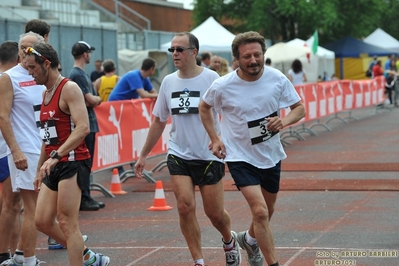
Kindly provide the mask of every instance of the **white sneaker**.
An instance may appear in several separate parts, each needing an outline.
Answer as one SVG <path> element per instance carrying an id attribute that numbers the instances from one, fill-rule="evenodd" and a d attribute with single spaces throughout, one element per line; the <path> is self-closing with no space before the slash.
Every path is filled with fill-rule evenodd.
<path id="1" fill-rule="evenodd" d="M 232 236 L 234 240 L 234 245 L 232 249 L 228 250 L 225 249 L 226 265 L 227 266 L 240 266 L 241 264 L 241 256 L 239 244 L 237 240 L 237 233 L 233 231 L 231 231 Z"/>
<path id="2" fill-rule="evenodd" d="M 262 254 L 258 245 L 250 245 L 246 242 L 245 237 L 246 231 L 242 231 L 244 232 L 239 232 L 237 236 L 237 240 L 241 248 L 245 249 L 248 255 L 248 262 L 250 266 L 263 266 L 264 264 L 264 259 Z"/>

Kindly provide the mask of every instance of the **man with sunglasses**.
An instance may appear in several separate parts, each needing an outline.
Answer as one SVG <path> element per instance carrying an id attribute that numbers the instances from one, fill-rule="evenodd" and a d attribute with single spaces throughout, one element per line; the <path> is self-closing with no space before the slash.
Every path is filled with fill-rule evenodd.
<path id="1" fill-rule="evenodd" d="M 28 32 L 20 36 L 19 45 L 19 55 L 22 59 L 21 63 L 7 71 L 0 78 L 0 94 L 2 98 L 2 102 L 0 106 L 0 128 L 8 147 L 8 161 L 13 192 L 20 192 L 23 201 L 24 209 L 24 218 L 22 223 L 20 240 L 13 258 L 5 261 L 0 265 L 24 265 L 31 266 L 40 264 L 40 261 L 36 259 L 35 252 L 36 242 L 38 233 L 34 223 L 37 195 L 33 185 L 33 181 L 36 175 L 37 164 L 40 156 L 41 145 L 38 120 L 38 115 L 42 100 L 42 93 L 45 88 L 41 85 L 37 85 L 34 79 L 27 70 L 24 50 L 36 42 L 44 42 L 43 37 L 33 32 Z"/>
<path id="2" fill-rule="evenodd" d="M 81 192 L 87 184 L 82 180 L 85 176 L 89 175 L 91 168 L 89 151 L 85 143 L 85 137 L 90 133 L 88 116 L 83 94 L 77 84 L 63 77 L 58 71 L 59 62 L 57 53 L 50 44 L 42 43 L 36 43 L 26 49 L 26 66 L 34 78 L 37 84 L 42 84 L 46 86 L 40 111 L 40 135 L 43 141 L 34 186 L 39 193 L 35 218 L 36 227 L 42 232 L 50 236 L 67 248 L 70 265 L 88 265 L 105 266 L 109 264 L 109 257 L 93 252 L 84 246 L 82 235 L 79 229 L 78 216 Z M 54 221 L 57 215 L 58 222 Z"/>
<path id="3" fill-rule="evenodd" d="M 222 179 L 224 175 L 224 164 L 221 160 L 214 157 L 208 148 L 209 138 L 201 122 L 198 110 L 198 105 L 202 96 L 215 79 L 219 77 L 218 73 L 197 65 L 196 60 L 199 48 L 198 39 L 191 33 L 186 32 L 176 34 L 171 43 L 172 47 L 167 50 L 172 53 L 173 61 L 178 70 L 163 79 L 157 100 L 153 111 L 154 119 L 149 131 L 146 141 L 134 168 L 136 176 L 142 177 L 146 158 L 160 137 L 170 116 L 172 116 L 172 122 L 168 150 L 167 165 L 170 173 L 173 190 L 177 201 L 181 230 L 185 238 L 195 266 L 205 266 L 201 245 L 201 233 L 196 214 L 195 186 L 198 186 L 202 197 L 205 212 L 216 229 L 221 233 L 227 266 L 241 265 L 241 256 L 235 232 L 231 231 L 230 222 L 230 216 L 224 208 L 224 184 Z M 214 112 L 216 121 L 218 116 Z"/>

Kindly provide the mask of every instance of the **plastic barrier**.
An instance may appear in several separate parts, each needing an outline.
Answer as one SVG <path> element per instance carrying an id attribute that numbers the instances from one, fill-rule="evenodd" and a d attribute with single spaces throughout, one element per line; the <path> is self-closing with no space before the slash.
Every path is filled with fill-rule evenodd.
<path id="1" fill-rule="evenodd" d="M 95 109 L 100 131 L 96 135 L 96 139 L 95 154 L 93 160 L 93 172 L 129 163 L 138 159 L 139 155 L 144 144 L 153 118 L 152 111 L 156 100 L 149 99 L 132 100 L 108 102 L 103 103 Z M 170 120 L 164 132 L 152 151 L 148 156 L 153 156 L 166 153 L 169 139 L 169 130 Z"/>
<path id="2" fill-rule="evenodd" d="M 113 168 L 120 165 L 131 163 L 138 159 L 139 155 L 144 144 L 153 118 L 152 111 L 156 100 L 148 99 L 137 99 L 124 101 L 106 102 L 95 108 L 100 130 L 96 135 L 96 141 L 95 154 L 93 160 L 93 171 L 97 171 L 105 169 Z M 340 119 L 345 122 L 344 118 L 338 117 L 338 113 L 358 108 L 368 107 L 380 103 L 384 101 L 384 86 L 385 80 L 383 76 L 370 80 L 357 80 L 351 81 L 347 80 L 313 83 L 296 86 L 295 87 L 303 102 L 307 111 L 305 117 L 295 125 L 299 125 L 304 126 L 296 131 L 291 127 L 281 133 L 282 139 L 284 134 L 288 133 L 290 137 L 295 137 L 301 139 L 300 132 L 312 133 L 311 128 L 318 125 L 323 126 L 328 130 L 328 125 L 319 123 L 319 119 L 328 116 L 332 116 L 328 121 L 332 119 Z M 149 156 L 153 156 L 166 154 L 170 128 L 170 119 L 164 131 L 164 132 Z M 283 117 L 289 113 L 289 108 L 281 110 L 280 115 Z M 312 121 L 314 124 L 309 127 L 305 127 L 305 123 Z"/>

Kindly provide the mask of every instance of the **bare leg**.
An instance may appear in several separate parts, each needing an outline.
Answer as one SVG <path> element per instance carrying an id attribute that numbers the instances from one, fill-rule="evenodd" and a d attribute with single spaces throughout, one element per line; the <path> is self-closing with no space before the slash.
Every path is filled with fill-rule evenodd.
<path id="1" fill-rule="evenodd" d="M 3 198 L 2 211 L 0 217 L 0 233 L 2 240 L 0 243 L 0 253 L 4 253 L 8 252 L 9 246 L 12 253 L 15 252 L 16 247 L 19 240 L 20 230 L 20 218 L 21 202 L 21 198 L 20 193 L 12 192 L 11 181 L 9 177 L 2 183 Z"/>
<path id="2" fill-rule="evenodd" d="M 177 201 L 178 210 L 180 222 L 180 226 L 182 233 L 185 238 L 193 260 L 195 260 L 203 258 L 202 250 L 201 245 L 201 237 L 200 228 L 196 216 L 196 206 L 195 193 L 194 186 L 190 177 L 188 176 L 182 176 L 172 175 L 171 178 L 173 190 Z"/>
<path id="3" fill-rule="evenodd" d="M 23 200 L 24 208 L 24 218 L 22 222 L 21 231 L 21 238 L 17 248 L 21 249 L 24 253 L 24 257 L 31 257 L 35 255 L 35 249 L 38 232 L 36 229 L 34 220 L 35 216 L 36 203 L 37 199 L 37 192 L 30 190 L 20 189 L 20 193 Z"/>
<path id="4" fill-rule="evenodd" d="M 262 190 L 259 185 L 257 186 L 253 186 L 239 187 L 242 193 L 246 199 L 250 207 L 252 215 L 253 236 L 250 231 L 250 235 L 255 237 L 261 250 L 268 265 L 270 265 L 277 262 L 277 258 L 275 250 L 273 235 L 270 226 L 269 222 L 270 218 L 269 215 L 268 206 L 264 197 Z M 277 194 L 274 195 L 277 197 Z"/>
<path id="5" fill-rule="evenodd" d="M 77 185 L 76 178 L 76 174 L 74 177 L 63 180 L 59 182 L 58 193 L 43 185 L 39 194 L 36 221 L 36 225 L 39 230 L 52 237 L 58 242 L 67 248 L 70 265 L 83 265 L 83 254 L 84 246 L 82 236 L 79 228 L 78 219 L 81 191 Z M 55 219 L 56 215 L 58 218 L 58 224 Z"/>
<path id="6" fill-rule="evenodd" d="M 215 228 L 221 233 L 224 240 L 228 242 L 231 238 L 231 234 L 230 217 L 228 213 L 224 208 L 224 185 L 222 180 L 214 185 L 210 185 L 200 186 L 200 191 L 201 191 L 204 208 L 205 213 L 209 218 Z"/>

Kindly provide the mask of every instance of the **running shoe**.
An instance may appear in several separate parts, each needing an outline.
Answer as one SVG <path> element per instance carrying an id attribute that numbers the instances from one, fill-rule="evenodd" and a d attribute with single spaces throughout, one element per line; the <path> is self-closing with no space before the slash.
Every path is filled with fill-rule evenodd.
<path id="1" fill-rule="evenodd" d="M 237 233 L 233 231 L 231 231 L 233 239 L 234 239 L 234 243 L 233 247 L 229 250 L 224 249 L 225 253 L 226 261 L 226 266 L 240 266 L 241 264 L 241 257 L 240 248 L 237 239 Z"/>
<path id="2" fill-rule="evenodd" d="M 246 242 L 245 237 L 246 231 L 242 231 L 244 232 L 239 232 L 237 236 L 237 240 L 240 246 L 247 252 L 248 256 L 248 262 L 250 266 L 262 266 L 264 265 L 264 261 L 263 256 L 258 245 L 250 245 Z"/>

